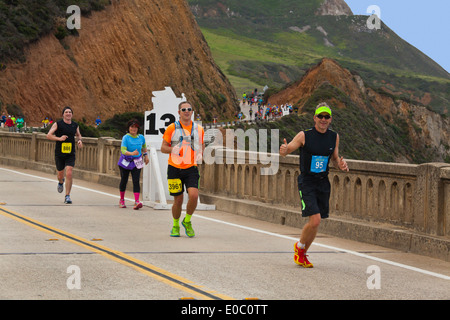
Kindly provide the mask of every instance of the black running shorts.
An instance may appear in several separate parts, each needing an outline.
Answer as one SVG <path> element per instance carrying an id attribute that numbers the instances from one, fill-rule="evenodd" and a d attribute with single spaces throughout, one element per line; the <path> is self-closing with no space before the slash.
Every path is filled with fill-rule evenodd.
<path id="1" fill-rule="evenodd" d="M 324 177 L 319 179 L 313 178 L 304 177 L 300 175 L 298 178 L 298 186 L 302 208 L 302 216 L 307 217 L 315 214 L 320 213 L 322 219 L 329 218 L 329 202 L 331 187 L 328 177 Z"/>
<path id="2" fill-rule="evenodd" d="M 167 175 L 169 191 L 171 196 L 177 196 L 182 194 L 185 189 L 193 187 L 198 189 L 200 176 L 197 166 L 193 166 L 189 168 L 185 169 L 181 169 L 168 165 Z"/>
<path id="3" fill-rule="evenodd" d="M 64 170 L 65 167 L 68 166 L 74 167 L 75 165 L 75 153 L 70 153 L 72 154 L 62 155 L 56 155 L 55 158 L 55 162 L 57 170 L 60 171 Z"/>

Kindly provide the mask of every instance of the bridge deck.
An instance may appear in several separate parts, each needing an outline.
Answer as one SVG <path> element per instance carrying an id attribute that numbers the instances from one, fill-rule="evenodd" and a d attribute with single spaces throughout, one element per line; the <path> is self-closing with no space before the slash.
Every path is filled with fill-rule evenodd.
<path id="1" fill-rule="evenodd" d="M 72 192 L 73 205 L 63 204 L 64 195 L 56 192 L 56 181 L 54 176 L 33 171 L 1 166 L 0 171 L 0 265 L 0 299 L 178 299 L 192 296 L 197 299 L 242 299 L 250 297 L 280 300 L 323 299 L 450 299 L 450 263 L 444 261 L 376 246 L 319 234 L 309 253 L 314 269 L 304 269 L 293 262 L 293 244 L 298 238 L 300 229 L 274 224 L 220 211 L 197 211 L 192 220 L 196 233 L 196 238 L 189 238 L 183 234 L 180 238 L 170 238 L 171 212 L 145 207 L 137 211 L 133 210 L 131 200 L 127 209 L 118 209 L 118 189 L 83 181 L 76 180 Z"/>

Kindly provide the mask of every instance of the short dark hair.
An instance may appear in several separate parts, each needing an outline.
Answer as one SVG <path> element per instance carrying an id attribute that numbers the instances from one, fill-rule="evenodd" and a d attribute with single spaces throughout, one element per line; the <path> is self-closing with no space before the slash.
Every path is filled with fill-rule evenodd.
<path id="1" fill-rule="evenodd" d="M 138 128 L 139 129 L 141 125 L 139 121 L 135 118 L 132 119 L 127 122 L 127 126 L 126 131 L 129 132 L 129 128 L 134 125 L 136 125 Z"/>
<path id="2" fill-rule="evenodd" d="M 62 111 L 62 116 L 67 109 L 71 110 L 72 114 L 73 112 L 73 111 L 71 107 L 69 106 L 65 106 L 67 107 L 64 107 Z"/>

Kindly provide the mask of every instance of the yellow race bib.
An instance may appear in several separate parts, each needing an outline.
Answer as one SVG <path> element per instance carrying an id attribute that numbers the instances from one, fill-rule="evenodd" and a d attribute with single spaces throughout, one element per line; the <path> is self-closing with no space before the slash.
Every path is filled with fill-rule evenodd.
<path id="1" fill-rule="evenodd" d="M 65 142 L 61 144 L 61 152 L 66 154 L 71 153 L 72 149 L 72 143 L 68 142 L 70 143 Z"/>
<path id="2" fill-rule="evenodd" d="M 182 183 L 180 179 L 168 179 L 168 188 L 170 193 L 177 193 L 182 192 Z"/>

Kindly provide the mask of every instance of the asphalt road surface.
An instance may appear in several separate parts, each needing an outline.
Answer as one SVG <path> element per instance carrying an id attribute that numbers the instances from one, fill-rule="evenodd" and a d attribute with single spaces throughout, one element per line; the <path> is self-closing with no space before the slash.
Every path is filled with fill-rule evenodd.
<path id="1" fill-rule="evenodd" d="M 309 258 L 315 268 L 306 269 L 296 265 L 293 260 L 293 245 L 298 239 L 300 229 L 273 224 L 219 211 L 197 211 L 191 220 L 197 236 L 188 239 L 183 230 L 180 238 L 169 237 L 172 221 L 170 211 L 144 207 L 137 211 L 132 209 L 132 194 L 128 193 L 127 209 L 118 208 L 118 189 L 76 180 L 72 190 L 72 205 L 63 204 L 64 194 L 56 193 L 57 177 L 39 172 L 2 166 L 0 172 L 0 299 L 55 300 L 127 300 L 131 299 L 160 300 L 179 300 L 187 297 L 201 300 L 257 298 L 263 300 L 355 300 L 412 300 L 421 299 L 448 300 L 450 296 L 450 263 L 440 260 L 319 234 L 309 252 Z"/>

